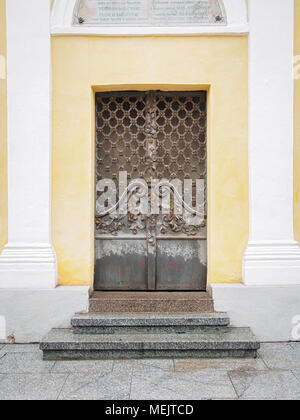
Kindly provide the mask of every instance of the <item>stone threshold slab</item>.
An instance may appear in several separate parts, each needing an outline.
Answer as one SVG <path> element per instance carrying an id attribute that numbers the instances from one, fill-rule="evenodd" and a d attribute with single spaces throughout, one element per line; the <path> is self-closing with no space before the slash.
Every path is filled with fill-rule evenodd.
<path id="1" fill-rule="evenodd" d="M 214 312 L 213 300 L 209 292 L 94 292 L 90 299 L 90 312 L 121 313 L 143 313 L 147 312 L 154 313 L 187 313 Z"/>

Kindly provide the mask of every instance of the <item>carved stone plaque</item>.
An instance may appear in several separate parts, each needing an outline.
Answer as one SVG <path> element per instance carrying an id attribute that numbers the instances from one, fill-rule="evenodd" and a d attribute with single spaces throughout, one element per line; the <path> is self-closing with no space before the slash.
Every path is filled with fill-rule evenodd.
<path id="1" fill-rule="evenodd" d="M 185 26 L 208 25 L 226 25 L 226 16 L 222 0 L 78 0 L 74 12 L 74 19 L 73 23 L 76 25 L 95 26 Z"/>

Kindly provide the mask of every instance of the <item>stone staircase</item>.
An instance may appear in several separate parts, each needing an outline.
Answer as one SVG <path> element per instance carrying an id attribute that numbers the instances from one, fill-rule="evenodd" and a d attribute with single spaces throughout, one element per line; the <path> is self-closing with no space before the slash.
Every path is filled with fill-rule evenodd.
<path id="1" fill-rule="evenodd" d="M 232 328 L 227 313 L 214 313 L 210 294 L 180 294 L 165 293 L 159 294 L 140 294 L 96 293 L 91 297 L 90 308 L 90 313 L 76 314 L 71 321 L 72 329 L 53 329 L 40 345 L 45 360 L 139 358 L 207 358 L 242 357 L 255 358 L 260 345 L 249 328 Z M 193 310 L 198 307 L 198 311 Z"/>

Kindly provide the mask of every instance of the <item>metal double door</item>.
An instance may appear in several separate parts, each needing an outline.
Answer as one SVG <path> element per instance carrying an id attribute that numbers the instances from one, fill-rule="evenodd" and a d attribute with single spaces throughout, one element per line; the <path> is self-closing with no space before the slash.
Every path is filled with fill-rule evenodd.
<path id="1" fill-rule="evenodd" d="M 179 291 L 206 290 L 207 258 L 206 152 L 207 124 L 206 92 L 171 92 L 149 91 L 147 92 L 112 92 L 96 94 L 96 149 L 95 262 L 95 290 L 140 291 Z M 188 204 L 185 193 L 190 190 Z"/>

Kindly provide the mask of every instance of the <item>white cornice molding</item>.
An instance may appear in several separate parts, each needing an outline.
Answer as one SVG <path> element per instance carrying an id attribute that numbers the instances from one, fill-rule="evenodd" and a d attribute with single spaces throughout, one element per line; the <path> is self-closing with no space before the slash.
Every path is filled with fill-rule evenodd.
<path id="1" fill-rule="evenodd" d="M 188 26 L 166 27 L 126 27 L 116 26 L 112 27 L 88 26 L 84 26 L 72 25 L 74 8 L 77 0 L 55 0 L 52 12 L 51 27 L 51 32 L 52 36 L 69 35 L 108 36 L 127 36 L 166 35 L 181 36 L 204 35 L 227 35 L 231 36 L 248 35 L 249 31 L 247 7 L 245 0 L 223 0 L 227 18 L 227 25 L 221 26 Z"/>

